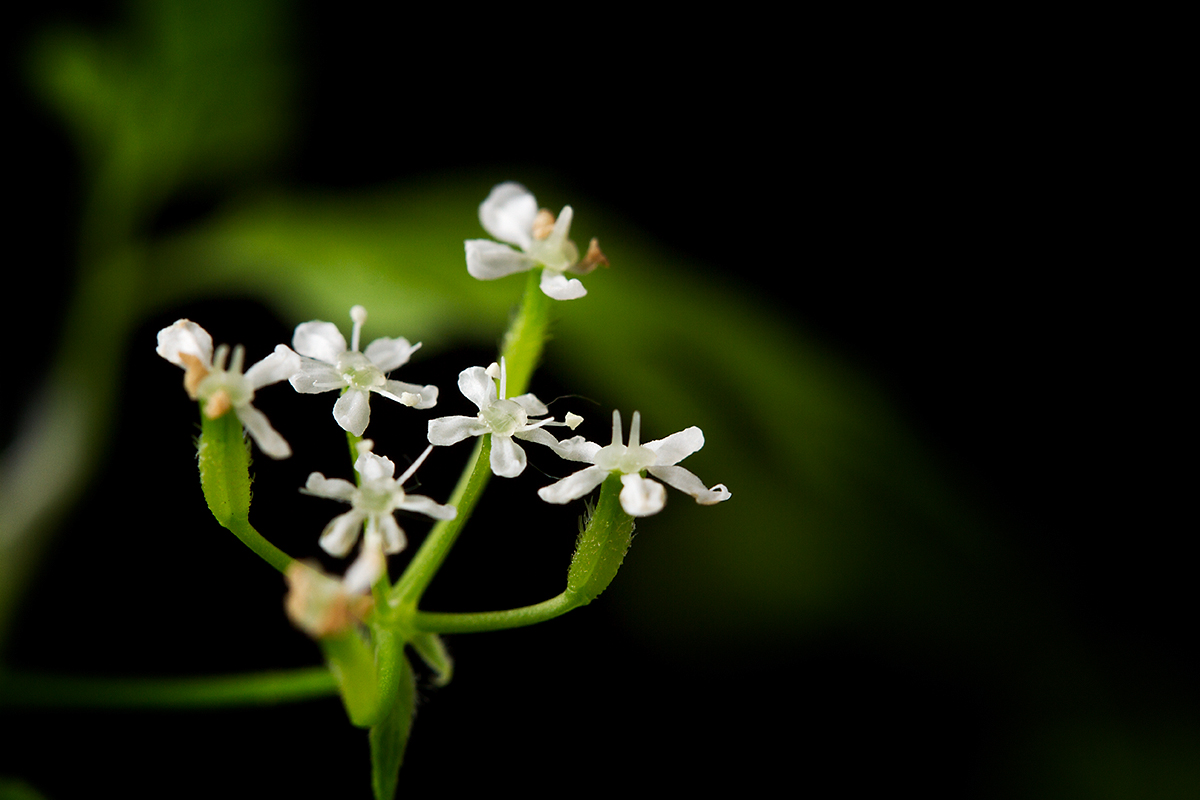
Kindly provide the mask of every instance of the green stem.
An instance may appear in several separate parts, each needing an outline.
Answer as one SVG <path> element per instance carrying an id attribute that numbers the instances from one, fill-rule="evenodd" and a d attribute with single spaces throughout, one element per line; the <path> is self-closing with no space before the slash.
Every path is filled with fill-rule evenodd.
<path id="1" fill-rule="evenodd" d="M 455 519 L 436 524 L 391 592 L 391 606 L 402 609 L 401 614 L 413 613 L 425 590 L 444 561 L 473 510 L 490 477 L 490 435 L 484 435 L 480 440 L 449 502 L 458 512 Z M 540 289 L 541 269 L 534 269 L 527 277 L 522 303 L 504 338 L 501 353 L 506 365 L 507 395 L 511 397 L 525 393 L 533 372 L 541 356 L 549 324 L 551 301 Z"/>
<path id="2" fill-rule="evenodd" d="M 253 551 L 283 574 L 294 559 L 266 540 L 248 521 L 250 501 L 249 448 L 244 438 L 241 421 L 231 412 L 211 420 L 202 414 L 202 432 L 199 445 L 199 466 L 203 493 L 211 511 L 218 522 L 236 536 Z"/>
<path id="3" fill-rule="evenodd" d="M 413 626 L 419 630 L 438 633 L 469 633 L 495 631 L 531 625 L 546 621 L 566 613 L 583 604 L 579 598 L 564 593 L 538 604 L 502 611 L 471 613 L 448 613 L 416 612 L 412 619 Z"/>
<path id="4" fill-rule="evenodd" d="M 232 676 L 158 679 L 124 679 L 92 678 L 0 672 L 0 707 L 150 709 L 206 708 L 228 706 L 264 705 L 299 701 L 337 695 L 337 688 L 329 670 L 322 666 L 285 671 L 275 671 Z"/>
<path id="5" fill-rule="evenodd" d="M 491 436 L 481 436 L 466 470 L 448 503 L 457 509 L 456 519 L 438 522 L 432 529 L 396 585 L 391 591 L 391 605 L 415 610 L 420 598 L 444 561 L 491 477 L 490 460 Z"/>
<path id="6" fill-rule="evenodd" d="M 504 337 L 501 352 L 506 364 L 507 392 L 508 397 L 515 397 L 526 392 L 534 370 L 540 359 L 548 331 L 551 305 L 554 301 L 540 290 L 542 268 L 531 270 L 528 276 L 521 306 Z"/>

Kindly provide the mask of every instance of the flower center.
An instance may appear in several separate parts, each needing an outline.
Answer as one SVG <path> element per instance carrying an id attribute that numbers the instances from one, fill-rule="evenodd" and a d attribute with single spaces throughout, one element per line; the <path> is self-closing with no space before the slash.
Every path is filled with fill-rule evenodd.
<path id="1" fill-rule="evenodd" d="M 398 486 L 393 478 L 377 478 L 364 481 L 358 490 L 356 499 L 353 504 L 358 508 L 369 513 L 380 514 L 387 514 L 392 512 L 404 498 L 403 489 Z"/>
<path id="2" fill-rule="evenodd" d="M 351 387 L 362 390 L 367 390 L 384 386 L 386 380 L 381 370 L 369 360 L 360 352 L 351 350 L 344 352 L 338 356 L 336 367 L 340 375 Z"/>
<path id="3" fill-rule="evenodd" d="M 519 429 L 527 425 L 528 421 L 528 416 L 525 410 L 519 404 L 510 400 L 502 399 L 496 401 L 487 408 L 480 411 L 479 419 L 491 428 L 493 434 L 504 436 L 509 436 Z"/>
<path id="4" fill-rule="evenodd" d="M 198 383 L 196 394 L 198 399 L 205 403 L 205 413 L 211 420 L 219 417 L 229 409 L 247 405 L 253 400 L 254 391 L 250 383 L 241 373 L 215 368 Z"/>
<path id="5" fill-rule="evenodd" d="M 612 471 L 619 471 L 624 474 L 636 474 L 647 467 L 653 465 L 657 459 L 656 454 L 650 449 L 640 445 L 631 447 L 619 444 L 613 444 L 601 448 L 597 453 L 594 459 L 595 466 Z"/>

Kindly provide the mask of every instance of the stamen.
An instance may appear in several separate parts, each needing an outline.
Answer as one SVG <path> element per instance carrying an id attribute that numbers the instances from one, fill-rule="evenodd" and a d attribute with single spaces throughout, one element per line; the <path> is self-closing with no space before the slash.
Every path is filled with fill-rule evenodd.
<path id="1" fill-rule="evenodd" d="M 502 355 L 500 362 L 500 374 L 499 395 L 499 399 L 503 400 L 507 398 L 506 389 L 506 362 L 504 357 Z"/>
<path id="2" fill-rule="evenodd" d="M 186 353 L 180 353 L 179 358 L 185 365 L 184 387 L 188 395 L 192 400 L 196 400 L 198 396 L 198 388 L 201 381 L 209 374 L 209 370 L 204 364 L 199 357 Z"/>
<path id="3" fill-rule="evenodd" d="M 226 390 L 222 388 L 209 397 L 205 404 L 204 412 L 206 417 L 211 420 L 215 420 L 225 414 L 232 406 L 232 402 L 230 396 Z"/>
<path id="4" fill-rule="evenodd" d="M 214 354 L 213 363 L 214 371 L 225 371 L 225 367 L 229 352 L 228 345 L 223 344 L 218 346 Z"/>
<path id="5" fill-rule="evenodd" d="M 547 209 L 544 208 L 539 210 L 533 223 L 532 230 L 533 238 L 540 241 L 546 239 L 553 231 L 556 221 L 555 216 Z"/>
<path id="6" fill-rule="evenodd" d="M 365 309 L 362 305 L 354 305 L 350 311 L 350 315 L 354 324 L 352 334 L 351 351 L 359 351 L 360 337 L 361 329 L 367 318 L 367 313 Z"/>
<path id="7" fill-rule="evenodd" d="M 433 449 L 433 445 L 429 445 L 407 470 L 398 478 L 396 482 L 398 486 L 402 486 L 412 475 L 428 456 Z"/>
<path id="8" fill-rule="evenodd" d="M 633 414 L 629 442 L 628 447 L 632 450 L 640 446 L 640 412 L 636 411 Z"/>
<path id="9" fill-rule="evenodd" d="M 597 238 L 592 238 L 587 251 L 583 258 L 571 270 L 572 273 L 585 275 L 590 273 L 598 266 L 609 267 L 609 262 L 607 258 L 600 249 Z"/>
<path id="10" fill-rule="evenodd" d="M 618 410 L 614 409 L 613 416 L 613 436 L 612 445 L 622 445 L 622 427 L 620 414 Z"/>

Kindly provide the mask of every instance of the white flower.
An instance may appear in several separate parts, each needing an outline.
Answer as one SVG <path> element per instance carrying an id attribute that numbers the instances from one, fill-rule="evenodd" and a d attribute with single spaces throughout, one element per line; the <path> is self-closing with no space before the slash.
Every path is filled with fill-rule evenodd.
<path id="1" fill-rule="evenodd" d="M 271 425 L 265 416 L 251 405 L 256 389 L 287 379 L 300 367 L 300 357 L 285 345 L 278 345 L 273 353 L 251 367 L 243 374 L 244 348 L 240 345 L 233 349 L 232 359 L 227 370 L 225 365 L 231 351 L 227 345 L 220 345 L 214 354 L 212 337 L 204 328 L 186 319 L 181 319 L 157 333 L 157 353 L 170 362 L 185 369 L 184 385 L 190 397 L 203 403 L 203 413 L 210 419 L 215 419 L 232 409 L 262 452 L 277 460 L 291 456 L 290 446 Z"/>
<path id="2" fill-rule="evenodd" d="M 555 450 L 565 458 L 594 464 L 538 491 L 539 496 L 547 502 L 561 504 L 580 498 L 602 483 L 610 473 L 620 473 L 623 486 L 619 497 L 623 509 L 632 516 L 647 516 L 659 512 L 665 504 L 666 494 L 662 484 L 641 476 L 643 470 L 695 498 L 699 504 L 710 505 L 729 499 L 732 494 L 720 483 L 709 490 L 693 473 L 675 464 L 704 446 L 703 432 L 694 426 L 660 440 L 640 444 L 640 414 L 634 411 L 628 445 L 621 445 L 622 433 L 620 413 L 613 411 L 613 443 L 603 448 L 578 436 L 559 443 Z"/>
<path id="3" fill-rule="evenodd" d="M 531 420 L 530 416 L 540 416 L 548 413 L 548 408 L 530 392 L 514 398 L 506 398 L 506 368 L 502 359 L 500 366 L 494 363 L 487 368 L 471 367 L 460 372 L 458 383 L 461 392 L 479 408 L 478 416 L 450 416 L 430 420 L 428 426 L 428 441 L 433 445 L 444 446 L 451 445 L 470 437 L 491 434 L 490 466 L 493 473 L 501 477 L 516 477 L 522 473 L 527 463 L 524 450 L 513 441 L 513 437 L 556 447 L 559 441 L 541 428 L 546 425 L 577 425 L 580 418 L 572 416 L 571 423 L 559 423 L 551 419 Z M 493 378 L 498 375 L 500 381 L 499 394 Z"/>
<path id="4" fill-rule="evenodd" d="M 397 479 L 393 478 L 395 466 L 391 460 L 371 453 L 372 441 L 364 440 L 358 444 L 359 455 L 354 466 L 360 477 L 359 486 L 342 479 L 330 479 L 317 472 L 310 473 L 303 491 L 308 494 L 351 503 L 352 509 L 334 518 L 323 530 L 319 543 L 324 550 L 334 556 L 343 557 L 350 552 L 365 526 L 365 535 L 359 556 L 346 573 L 343 582 L 346 591 L 352 594 L 371 586 L 386 571 L 385 553 L 393 554 L 401 551 L 406 545 L 406 536 L 392 514 L 397 510 L 413 511 L 436 519 L 447 520 L 455 518 L 457 511 L 455 507 L 439 504 L 424 495 L 408 495 L 401 486 L 416 470 L 432 450 L 432 445 Z"/>
<path id="5" fill-rule="evenodd" d="M 491 280 L 543 265 L 540 284 L 542 291 L 551 298 L 562 300 L 576 299 L 587 294 L 580 280 L 566 278 L 563 273 L 586 274 L 607 260 L 599 249 L 597 241 L 593 239 L 584 258 L 580 260 L 577 246 L 567 238 L 573 215 L 571 206 L 564 206 L 557 219 L 546 209 L 539 211 L 534 196 L 523 186 L 513 181 L 496 185 L 479 208 L 480 222 L 486 231 L 497 239 L 518 246 L 520 251 L 491 240 L 469 240 L 465 242 L 468 273 L 479 280 Z"/>
<path id="6" fill-rule="evenodd" d="M 379 338 L 370 343 L 364 352 L 359 352 L 360 332 L 368 314 L 362 306 L 356 305 L 350 310 L 353 326 L 351 346 L 347 348 L 345 339 L 333 323 L 317 321 L 301 323 L 294 331 L 293 346 L 302 358 L 299 368 L 290 378 L 291 385 L 300 393 L 318 393 L 340 389 L 346 389 L 334 405 L 333 416 L 343 429 L 361 437 L 370 421 L 369 393 L 373 392 L 405 405 L 421 409 L 433 407 L 437 402 L 438 388 L 432 385 L 420 386 L 386 378 L 384 374 L 405 364 L 421 344 L 412 345 L 404 338 Z"/>

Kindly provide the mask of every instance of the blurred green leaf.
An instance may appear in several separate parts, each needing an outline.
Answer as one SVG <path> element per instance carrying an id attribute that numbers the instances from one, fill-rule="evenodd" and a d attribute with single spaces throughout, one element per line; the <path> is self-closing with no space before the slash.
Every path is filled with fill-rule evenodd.
<path id="1" fill-rule="evenodd" d="M 246 178 L 277 159 L 289 130 L 290 78 L 282 49 L 285 29 L 282 4 L 268 0 L 244 3 L 237 0 L 155 2 L 143 0 L 128 3 L 128 24 L 103 34 L 75 29 L 57 29 L 44 34 L 30 53 L 32 80 L 47 102 L 67 123 L 79 147 L 95 190 L 110 204 L 128 212 L 135 223 L 154 211 L 170 194 L 184 188 Z"/>

